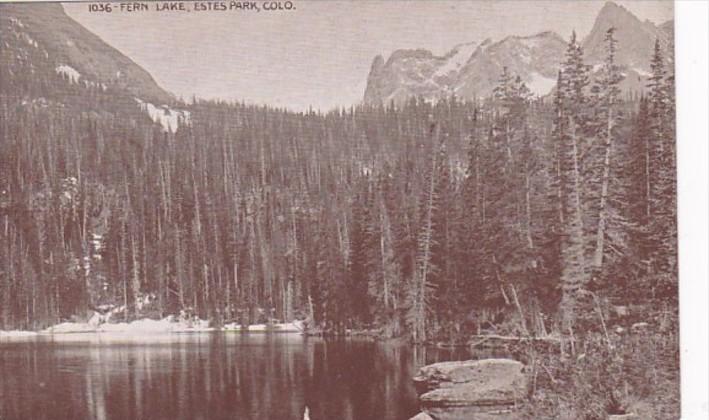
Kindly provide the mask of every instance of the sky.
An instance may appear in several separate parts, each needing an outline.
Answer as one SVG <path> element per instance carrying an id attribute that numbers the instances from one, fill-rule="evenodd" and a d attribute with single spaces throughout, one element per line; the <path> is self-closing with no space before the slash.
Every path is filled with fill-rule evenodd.
<path id="1" fill-rule="evenodd" d="M 588 33 L 605 1 L 587 0 L 536 0 L 374 1 L 293 0 L 295 11 L 250 11 L 158 12 L 153 3 L 147 12 L 119 12 L 116 2 L 111 13 L 89 12 L 88 3 L 64 3 L 64 9 L 70 16 L 151 73 L 160 86 L 182 98 L 223 99 L 302 110 L 311 107 L 325 111 L 340 106 L 349 106 L 362 100 L 372 61 L 377 54 L 387 57 L 397 49 L 423 48 L 441 56 L 458 44 L 488 39 L 499 40 L 509 35 L 531 35 L 551 29 L 567 39 L 573 29 L 582 37 Z M 641 19 L 661 23 L 673 18 L 673 2 L 668 0 L 630 0 L 617 2 Z M 187 7 L 192 10 L 194 2 L 187 2 Z"/>

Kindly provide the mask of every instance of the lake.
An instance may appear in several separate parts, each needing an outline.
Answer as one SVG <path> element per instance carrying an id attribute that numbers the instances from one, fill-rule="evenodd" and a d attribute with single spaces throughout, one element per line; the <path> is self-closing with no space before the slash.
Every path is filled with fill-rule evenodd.
<path id="1" fill-rule="evenodd" d="M 407 344 L 383 343 L 352 339 L 326 340 L 286 334 L 191 333 L 142 336 L 86 334 L 70 334 L 19 339 L 0 339 L 0 420 L 63 420 L 67 419 L 166 420 L 270 419 L 301 420 L 307 405 L 312 420 L 394 420 L 407 419 L 418 412 L 417 396 L 411 380 L 419 366 L 433 362 L 471 358 L 467 351 L 417 348 Z"/>

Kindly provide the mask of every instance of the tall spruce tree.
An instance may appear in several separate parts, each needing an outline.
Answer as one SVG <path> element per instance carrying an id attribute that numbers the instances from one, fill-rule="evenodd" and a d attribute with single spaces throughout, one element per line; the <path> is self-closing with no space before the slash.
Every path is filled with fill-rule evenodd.
<path id="1" fill-rule="evenodd" d="M 623 78 L 617 65 L 615 59 L 617 51 L 617 41 L 614 36 L 616 28 L 611 27 L 605 33 L 606 54 L 600 76 L 594 89 L 598 99 L 597 108 L 598 121 L 596 128 L 596 136 L 602 141 L 602 159 L 600 163 L 600 187 L 594 249 L 592 260 L 593 269 L 597 272 L 602 272 L 604 256 L 607 251 L 606 241 L 611 217 L 618 214 L 617 209 L 610 208 L 619 200 L 613 200 L 613 194 L 617 194 L 617 191 L 611 191 L 611 179 L 612 167 L 618 164 L 614 160 L 616 137 L 618 136 L 617 129 L 620 117 L 620 112 L 618 108 L 619 84 Z M 616 244 L 616 249 L 623 247 Z"/>
<path id="2" fill-rule="evenodd" d="M 562 329 L 570 330 L 573 326 L 579 307 L 579 302 L 582 292 L 589 280 L 588 265 L 586 254 L 585 195 L 585 185 L 582 155 L 582 148 L 586 143 L 586 132 L 588 125 L 588 101 L 586 89 L 589 82 L 588 66 L 584 64 L 582 48 L 577 41 L 575 32 L 573 32 L 566 53 L 566 59 L 562 66 L 560 93 L 561 100 L 556 111 L 561 122 L 557 128 L 562 150 L 562 182 L 566 191 L 565 210 L 565 218 L 563 232 L 564 238 L 561 249 L 562 267 L 561 277 L 562 299 L 560 305 L 562 320 Z"/>

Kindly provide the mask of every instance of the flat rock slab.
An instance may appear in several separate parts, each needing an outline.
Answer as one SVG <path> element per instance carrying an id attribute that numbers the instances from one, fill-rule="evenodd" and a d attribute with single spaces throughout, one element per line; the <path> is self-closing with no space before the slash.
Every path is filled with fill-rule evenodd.
<path id="1" fill-rule="evenodd" d="M 423 394 L 420 398 L 421 403 L 424 407 L 439 406 L 447 407 L 466 406 L 478 406 L 485 407 L 513 405 L 523 400 L 526 396 L 526 381 L 522 380 L 515 380 L 505 384 L 499 383 L 502 381 L 497 381 L 493 385 L 489 382 L 481 383 L 471 383 L 454 387 L 437 389 Z"/>
<path id="2" fill-rule="evenodd" d="M 413 417 L 408 420 L 434 420 L 433 418 L 424 412 L 420 412 L 422 413 L 419 413 Z"/>
<path id="3" fill-rule="evenodd" d="M 444 420 L 527 420 L 529 419 L 524 419 L 522 414 L 512 409 L 505 409 L 501 408 L 497 410 L 483 411 L 476 409 L 473 407 L 455 407 L 451 408 L 437 408 L 431 409 L 429 417 L 423 419 Z"/>
<path id="4" fill-rule="evenodd" d="M 510 420 L 518 418 L 516 413 L 518 405 L 522 404 L 526 397 L 528 380 L 524 372 L 524 365 L 517 361 L 506 359 L 487 359 L 475 361 L 451 362 L 438 363 L 421 368 L 415 380 L 420 384 L 425 384 L 427 389 L 433 389 L 420 396 L 421 410 L 436 420 Z"/>
<path id="5" fill-rule="evenodd" d="M 505 378 L 517 378 L 524 375 L 522 373 L 524 366 L 521 362 L 508 359 L 485 359 L 479 360 L 444 362 L 432 364 L 420 368 L 418 374 L 413 378 L 414 382 L 430 390 L 441 388 L 446 388 L 468 383 L 485 384 L 492 387 L 499 381 L 507 383 Z"/>

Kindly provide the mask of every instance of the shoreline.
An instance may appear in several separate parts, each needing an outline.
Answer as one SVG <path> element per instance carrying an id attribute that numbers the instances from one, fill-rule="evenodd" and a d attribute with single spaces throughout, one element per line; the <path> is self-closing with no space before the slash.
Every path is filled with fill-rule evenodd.
<path id="1" fill-rule="evenodd" d="M 21 338 L 60 335 L 97 334 L 101 335 L 116 334 L 126 335 L 133 334 L 174 334 L 216 332 L 261 333 L 278 333 L 301 334 L 305 332 L 304 324 L 300 321 L 295 321 L 284 323 L 262 324 L 253 324 L 245 327 L 235 323 L 226 324 L 220 327 L 211 327 L 209 321 L 200 319 L 185 321 L 167 317 L 160 320 L 144 318 L 129 322 L 92 324 L 88 322 L 63 322 L 39 331 L 23 330 L 0 330 L 0 338 Z"/>

